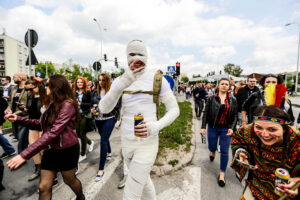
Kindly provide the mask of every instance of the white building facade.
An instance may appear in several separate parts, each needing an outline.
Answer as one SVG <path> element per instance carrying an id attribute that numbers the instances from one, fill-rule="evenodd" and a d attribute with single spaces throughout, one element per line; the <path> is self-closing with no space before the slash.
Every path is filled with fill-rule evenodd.
<path id="1" fill-rule="evenodd" d="M 29 66 L 26 66 L 26 62 L 28 55 L 28 48 L 24 43 L 14 39 L 12 37 L 5 35 L 0 35 L 0 76 L 10 76 L 12 77 L 14 73 L 19 72 L 23 72 L 29 75 Z M 35 74 L 34 71 L 34 66 L 32 66 L 31 69 L 31 74 Z"/>

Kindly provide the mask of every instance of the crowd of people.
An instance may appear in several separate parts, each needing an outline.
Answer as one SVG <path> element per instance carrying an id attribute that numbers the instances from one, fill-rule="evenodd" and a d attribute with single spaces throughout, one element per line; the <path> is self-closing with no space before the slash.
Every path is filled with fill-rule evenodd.
<path id="1" fill-rule="evenodd" d="M 23 73 L 19 72 L 14 74 L 13 79 L 15 85 L 11 85 L 11 77 L 1 77 L 0 104 L 0 144 L 4 152 L 0 158 L 0 191 L 5 188 L 2 184 L 3 172 L 3 163 L 2 159 L 18 154 L 6 163 L 7 167 L 11 169 L 19 168 L 28 160 L 32 158 L 34 162 L 33 174 L 27 178 L 29 182 L 40 177 L 39 190 L 39 199 L 52 199 L 52 188 L 56 181 L 57 173 L 61 173 L 64 181 L 76 195 L 76 199 L 81 200 L 85 199 L 81 182 L 76 175 L 79 169 L 79 162 L 87 158 L 87 152 L 93 151 L 95 142 L 87 136 L 87 132 L 98 130 L 100 137 L 99 169 L 95 174 L 95 182 L 101 181 L 105 173 L 105 163 L 113 157 L 109 139 L 115 126 L 121 132 L 122 144 L 122 154 L 124 161 L 124 177 L 119 186 L 124 187 L 123 200 L 156 200 L 155 188 L 150 176 L 151 170 L 157 156 L 159 144 L 159 131 L 173 122 L 180 114 L 177 102 L 168 82 L 163 76 L 147 65 L 148 55 L 146 45 L 141 40 L 133 40 L 127 46 L 126 53 L 129 67 L 124 74 L 116 78 L 112 83 L 108 74 L 99 74 L 98 81 L 94 83 L 79 75 L 75 80 L 67 80 L 63 75 L 53 75 L 48 79 L 42 79 L 38 77 L 28 77 Z M 226 173 L 228 161 L 245 187 L 241 199 L 251 200 L 256 199 L 278 199 L 280 193 L 292 199 L 299 197 L 299 190 L 295 187 L 300 181 L 300 134 L 298 129 L 293 128 L 295 119 L 291 102 L 286 96 L 287 90 L 283 85 L 280 76 L 269 74 L 263 77 L 258 86 L 256 77 L 251 76 L 247 78 L 247 83 L 241 81 L 236 85 L 233 80 L 225 78 L 218 80 L 217 84 L 206 84 L 198 82 L 194 85 L 178 86 L 178 92 L 186 93 L 186 99 L 193 98 L 195 107 L 195 117 L 202 122 L 200 134 L 205 138 L 207 134 L 209 160 L 213 163 L 218 147 L 220 152 L 220 171 L 217 175 L 217 184 L 221 187 L 226 186 Z M 17 150 L 10 144 L 8 139 L 2 135 L 2 126 L 6 119 L 12 122 L 12 141 L 18 142 Z M 291 177 L 288 184 L 275 183 L 275 172 L 279 167 L 288 171 Z M 167 113 L 162 117 L 158 114 L 160 102 L 164 103 Z M 135 116 L 142 114 L 143 118 L 140 123 L 136 123 Z M 230 147 L 233 155 L 233 160 L 229 161 Z"/>
<path id="2" fill-rule="evenodd" d="M 220 187 L 224 187 L 226 183 L 225 177 L 225 173 L 228 163 L 230 145 L 232 150 L 233 158 L 230 165 L 236 173 L 239 179 L 245 187 L 241 199 L 278 199 L 278 192 L 288 196 L 293 199 L 299 197 L 299 189 L 292 190 L 291 188 L 300 182 L 300 140 L 299 125 L 294 128 L 295 122 L 291 101 L 287 97 L 287 89 L 282 83 L 281 77 L 273 74 L 267 74 L 261 78 L 258 86 L 256 78 L 252 76 L 248 77 L 246 85 L 243 80 L 235 84 L 233 80 L 225 78 L 220 79 L 215 87 L 211 87 L 211 83 L 206 85 L 198 83 L 194 86 L 185 86 L 192 87 L 192 92 L 194 99 L 196 117 L 199 121 L 203 112 L 201 131 L 202 136 L 207 133 L 209 156 L 210 161 L 213 162 L 219 144 L 220 151 L 220 172 L 217 177 L 217 182 Z M 275 187 L 275 172 L 277 168 L 282 168 L 288 171 L 291 177 L 288 184 L 277 184 Z M 296 122 L 300 123 L 300 113 Z"/>

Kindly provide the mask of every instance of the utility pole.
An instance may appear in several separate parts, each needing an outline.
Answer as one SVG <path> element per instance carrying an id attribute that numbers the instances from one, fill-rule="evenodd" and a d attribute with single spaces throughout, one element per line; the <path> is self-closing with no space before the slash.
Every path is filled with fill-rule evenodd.
<path id="1" fill-rule="evenodd" d="M 31 74 L 31 32 L 29 28 L 28 30 L 28 45 L 29 43 L 28 48 L 29 62 L 29 67 L 28 65 L 29 69 L 29 73 L 28 73 L 30 78 Z"/>

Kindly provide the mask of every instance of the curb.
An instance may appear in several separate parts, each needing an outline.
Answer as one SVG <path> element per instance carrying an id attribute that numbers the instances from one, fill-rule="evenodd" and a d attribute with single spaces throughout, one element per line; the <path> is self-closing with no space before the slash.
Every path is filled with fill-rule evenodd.
<path id="1" fill-rule="evenodd" d="M 3 131 L 3 135 L 7 134 L 12 132 L 12 128 L 5 128 L 1 131 Z"/>
<path id="2" fill-rule="evenodd" d="M 121 150 L 119 154 L 115 159 L 105 170 L 105 175 L 104 175 L 102 180 L 98 182 L 93 181 L 87 186 L 85 187 L 87 188 L 85 192 L 84 192 L 86 200 L 92 200 L 96 199 L 97 195 L 101 192 L 102 187 L 109 181 L 111 176 L 112 176 L 119 165 L 120 165 L 122 161 L 121 154 Z M 76 200 L 76 197 L 74 197 L 73 200 Z"/>
<path id="3" fill-rule="evenodd" d="M 163 166 L 153 166 L 151 171 L 151 175 L 152 174 L 160 176 L 168 175 L 175 171 L 179 170 L 188 165 L 192 162 L 196 148 L 196 144 L 195 125 L 195 118 L 193 117 L 193 121 L 192 130 L 193 131 L 191 141 L 191 148 L 189 152 L 173 167 L 172 166 L 168 164 Z M 192 104 L 193 115 L 194 116 L 193 102 Z"/>

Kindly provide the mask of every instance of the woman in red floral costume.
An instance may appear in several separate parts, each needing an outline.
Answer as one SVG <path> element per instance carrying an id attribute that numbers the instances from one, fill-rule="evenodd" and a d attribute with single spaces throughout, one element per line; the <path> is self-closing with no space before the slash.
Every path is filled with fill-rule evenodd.
<path id="1" fill-rule="evenodd" d="M 289 173 L 291 178 L 289 179 L 290 183 L 286 185 L 278 185 L 281 192 L 287 195 L 289 199 L 295 199 L 299 198 L 299 189 L 294 190 L 290 189 L 298 182 L 300 182 L 300 135 L 299 131 L 291 128 L 289 115 L 277 106 L 262 106 L 257 108 L 254 114 L 254 122 L 245 126 L 240 128 L 232 137 L 231 147 L 234 159 L 231 166 L 236 172 L 241 182 L 245 185 L 245 189 L 241 198 L 247 200 L 256 199 L 263 200 L 278 199 L 279 197 L 275 192 L 275 170 L 278 168 L 285 168 Z M 237 160 L 238 159 L 253 166 L 245 165 Z"/>

